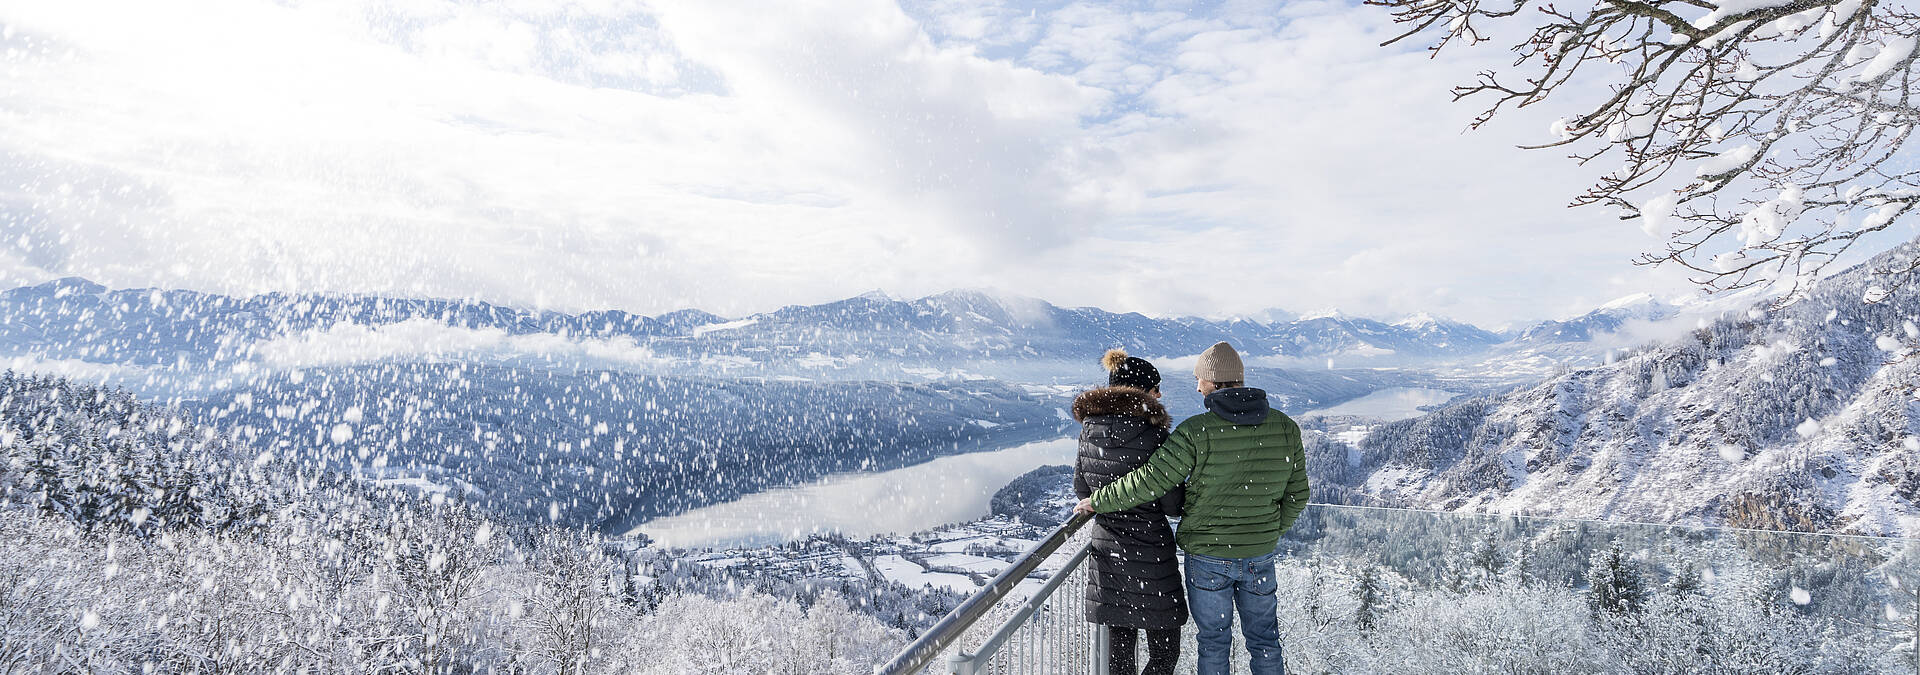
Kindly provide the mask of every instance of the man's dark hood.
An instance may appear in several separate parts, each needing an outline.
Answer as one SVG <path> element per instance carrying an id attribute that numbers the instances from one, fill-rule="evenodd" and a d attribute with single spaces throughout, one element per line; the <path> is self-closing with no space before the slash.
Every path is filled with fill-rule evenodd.
<path id="1" fill-rule="evenodd" d="M 1257 388 L 1247 387 L 1236 387 L 1216 391 L 1206 396 L 1204 402 L 1206 409 L 1218 415 L 1230 423 L 1238 425 L 1257 425 L 1263 423 L 1268 416 L 1270 409 L 1265 391 Z"/>

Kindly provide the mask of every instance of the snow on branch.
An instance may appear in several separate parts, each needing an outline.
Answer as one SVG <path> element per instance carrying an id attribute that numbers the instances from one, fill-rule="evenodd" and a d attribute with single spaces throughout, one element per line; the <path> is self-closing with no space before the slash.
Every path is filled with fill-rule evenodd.
<path id="1" fill-rule="evenodd" d="M 1483 126 L 1504 108 L 1535 105 L 1566 89 L 1557 100 L 1599 101 L 1553 123 L 1548 141 L 1528 148 L 1564 148 L 1582 165 L 1606 158 L 1620 164 L 1571 201 L 1573 206 L 1610 206 L 1663 241 L 1636 263 L 1681 265 L 1709 292 L 1779 283 L 1785 303 L 1800 298 L 1824 268 L 1869 234 L 1886 230 L 1907 217 L 1920 196 L 1920 168 L 1906 151 L 1920 108 L 1913 96 L 1920 14 L 1902 4 L 1865 0 L 1598 0 L 1584 6 L 1527 0 L 1369 0 L 1368 4 L 1386 7 L 1405 29 L 1385 45 L 1424 35 L 1434 39 L 1431 50 L 1486 41 L 1488 23 L 1511 23 L 1531 30 L 1512 49 L 1517 55 L 1510 72 L 1481 72 L 1473 83 L 1454 87 L 1455 100 L 1476 96 L 1493 101 L 1471 126 Z"/>

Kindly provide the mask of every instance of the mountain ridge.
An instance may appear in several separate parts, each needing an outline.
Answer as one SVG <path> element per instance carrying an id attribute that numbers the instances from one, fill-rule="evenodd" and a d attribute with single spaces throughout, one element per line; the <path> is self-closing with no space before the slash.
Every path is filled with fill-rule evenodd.
<path id="1" fill-rule="evenodd" d="M 693 308 L 648 316 L 617 310 L 592 310 L 575 314 L 515 307 L 468 299 L 399 298 L 372 294 L 266 293 L 240 297 L 181 290 L 112 289 L 76 276 L 0 292 L 0 318 L 12 319 L 0 331 L 0 339 L 51 357 L 84 359 L 111 350 L 121 362 L 167 363 L 184 353 L 205 360 L 233 359 L 245 343 L 348 325 L 378 328 L 418 319 L 461 329 L 497 329 L 514 336 L 548 332 L 565 338 L 640 339 L 662 352 L 708 356 L 817 348 L 831 353 L 886 354 L 901 358 L 1076 359 L 1117 345 L 1147 357 L 1183 358 L 1221 340 L 1231 341 L 1251 358 L 1300 359 L 1334 358 L 1366 364 L 1390 365 L 1493 354 L 1509 345 L 1578 342 L 1619 329 L 1627 319 L 1619 308 L 1604 308 L 1565 322 L 1541 322 L 1512 337 L 1422 312 L 1392 322 L 1338 314 L 1296 315 L 1275 310 L 1258 317 L 1209 319 L 1191 316 L 1162 318 L 1090 307 L 1062 307 L 1040 299 L 972 289 L 956 289 L 911 300 L 898 300 L 877 292 L 815 305 L 793 305 L 732 319 Z M 68 336 L 37 330 L 50 321 L 61 318 L 89 326 Z"/>
<path id="2" fill-rule="evenodd" d="M 1424 508 L 1912 537 L 1920 528 L 1920 359 L 1916 359 L 1920 295 L 1907 283 L 1872 304 L 1863 300 L 1884 281 L 1876 271 L 1915 255 L 1911 243 L 1821 281 L 1808 298 L 1771 312 L 1733 313 L 1678 338 L 1625 354 L 1608 364 L 1571 370 L 1510 392 L 1458 401 L 1422 417 L 1380 425 L 1351 446 L 1325 437 L 1318 440 L 1322 480 L 1349 501 Z"/>

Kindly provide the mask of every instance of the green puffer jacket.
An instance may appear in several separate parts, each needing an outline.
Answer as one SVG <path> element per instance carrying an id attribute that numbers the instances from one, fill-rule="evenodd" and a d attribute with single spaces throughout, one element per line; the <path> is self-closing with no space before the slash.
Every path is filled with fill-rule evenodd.
<path id="1" fill-rule="evenodd" d="M 1142 466 L 1092 494 L 1093 509 L 1102 513 L 1121 511 L 1154 500 L 1182 482 L 1187 482 L 1185 509 L 1176 537 L 1179 547 L 1190 553 L 1226 558 L 1248 558 L 1270 552 L 1308 503 L 1309 491 L 1301 433 L 1295 421 L 1269 408 L 1264 390 L 1242 387 L 1217 391 L 1205 398 L 1208 412 L 1184 420 Z"/>

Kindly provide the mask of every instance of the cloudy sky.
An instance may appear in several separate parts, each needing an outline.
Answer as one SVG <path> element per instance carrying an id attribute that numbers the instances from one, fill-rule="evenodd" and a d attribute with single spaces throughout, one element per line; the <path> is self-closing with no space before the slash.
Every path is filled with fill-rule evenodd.
<path id="1" fill-rule="evenodd" d="M 882 290 L 903 297 L 969 286 L 1144 313 L 1225 315 L 1276 307 L 1392 316 L 1422 310 L 1487 324 L 1570 315 L 1631 292 L 1685 293 L 1678 273 L 1632 267 L 1630 257 L 1656 242 L 1609 212 L 1564 207 L 1601 170 L 1513 146 L 1543 140 L 1562 108 L 1524 111 L 1489 129 L 1463 134 L 1477 104 L 1449 104 L 1447 86 L 1511 59 L 1499 43 L 1430 60 L 1420 45 L 1377 47 L 1393 28 L 1379 9 L 1321 2 L 1081 3 L 956 0 L 459 2 L 0 0 L 0 282 L 8 286 L 71 274 L 119 287 L 162 286 L 220 291 L 331 290 L 480 298 L 561 309 L 616 307 L 650 314 L 691 305 L 731 315 Z"/>

